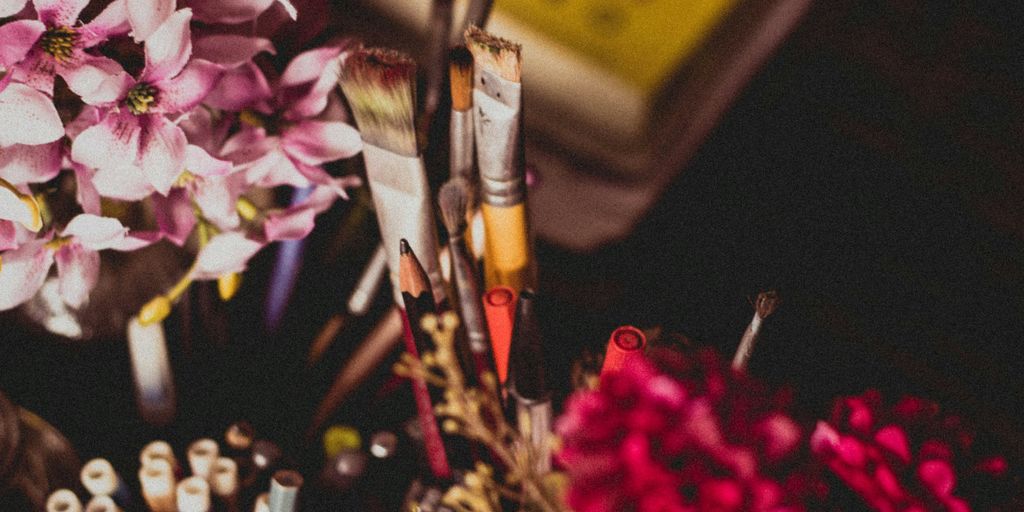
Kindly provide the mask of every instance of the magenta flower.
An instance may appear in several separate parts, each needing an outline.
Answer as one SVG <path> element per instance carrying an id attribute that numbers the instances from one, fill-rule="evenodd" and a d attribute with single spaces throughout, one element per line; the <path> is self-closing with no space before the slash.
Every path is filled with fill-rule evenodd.
<path id="1" fill-rule="evenodd" d="M 563 442 L 558 458 L 570 475 L 569 506 L 580 512 L 619 511 L 733 511 L 748 510 L 769 511 L 802 510 L 800 497 L 794 491 L 788 475 L 778 475 L 777 463 L 792 456 L 801 438 L 800 429 L 789 417 L 762 404 L 756 393 L 746 402 L 730 399 L 752 391 L 744 377 L 733 375 L 716 359 L 708 380 L 698 385 L 693 379 L 660 372 L 649 361 L 602 378 L 599 390 L 572 395 L 555 427 Z M 722 382 L 713 382 L 715 374 L 723 377 Z"/>
<path id="2" fill-rule="evenodd" d="M 332 187 L 340 196 L 345 197 L 344 187 L 352 183 L 351 179 L 331 177 L 321 166 L 325 163 L 353 156 L 362 150 L 362 141 L 357 131 L 346 122 L 318 119 L 327 107 L 330 93 L 336 86 L 337 59 L 343 57 L 344 47 L 338 46 L 319 48 L 302 53 L 289 63 L 276 85 L 276 92 L 272 97 L 261 72 L 254 66 L 240 66 L 223 87 L 211 95 L 216 98 L 213 104 L 226 108 L 247 109 L 243 114 L 244 125 L 239 132 L 226 141 L 221 156 L 242 166 L 250 184 L 263 187 L 282 185 L 306 187 L 312 184 Z"/>
<path id="3" fill-rule="evenodd" d="M 89 0 L 33 0 L 38 19 L 13 21 L 0 27 L 0 66 L 9 70 L 14 81 L 23 83 L 49 95 L 53 92 L 54 76 L 59 75 L 65 80 L 71 90 L 80 96 L 85 97 L 95 94 L 106 76 L 121 67 L 109 58 L 89 54 L 85 51 L 128 29 L 126 14 L 123 0 L 114 1 L 90 22 L 79 26 L 78 17 L 87 4 Z"/>
<path id="4" fill-rule="evenodd" d="M 115 219 L 89 214 L 80 214 L 70 221 L 58 237 L 51 233 L 44 237 L 26 242 L 16 249 L 4 253 L 3 266 L 0 276 L 0 311 L 10 309 L 30 299 L 42 286 L 52 265 L 56 262 L 61 296 L 65 303 L 76 309 L 87 303 L 89 294 L 98 280 L 100 260 L 98 251 L 105 249 L 128 251 L 137 249 L 152 242 L 152 238 L 141 236 L 128 236 L 128 229 Z"/>
<path id="5" fill-rule="evenodd" d="M 958 473 L 965 473 L 988 480 L 982 499 L 992 502 L 998 502 L 991 483 L 1006 470 L 1006 461 L 1001 457 L 990 457 L 971 462 L 969 455 L 974 439 L 962 426 L 957 418 L 940 416 L 937 405 L 917 398 L 905 398 L 891 408 L 884 408 L 878 391 L 870 391 L 862 395 L 839 399 L 830 422 L 819 421 L 811 439 L 811 451 L 844 483 L 874 509 L 882 511 L 939 510 L 954 512 L 969 511 L 971 507 L 958 488 Z"/>
<path id="6" fill-rule="evenodd" d="M 166 116 L 186 113 L 198 105 L 219 80 L 222 70 L 215 64 L 200 59 L 189 60 L 191 53 L 190 29 L 191 11 L 184 9 L 173 13 L 145 42 L 146 66 L 137 80 L 122 72 L 107 77 L 105 95 L 82 99 L 100 107 L 102 118 L 98 124 L 84 130 L 73 142 L 71 155 L 73 160 L 108 175 L 113 179 L 137 184 L 141 175 L 156 192 L 166 196 L 183 171 L 188 143 L 184 131 Z"/>

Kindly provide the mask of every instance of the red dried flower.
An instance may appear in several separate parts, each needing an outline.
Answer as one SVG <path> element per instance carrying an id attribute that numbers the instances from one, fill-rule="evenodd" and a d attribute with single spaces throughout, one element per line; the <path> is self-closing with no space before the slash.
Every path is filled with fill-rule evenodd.
<path id="1" fill-rule="evenodd" d="M 660 370 L 648 361 L 604 377 L 598 390 L 579 393 L 571 397 L 555 428 L 563 441 L 559 459 L 570 475 L 569 506 L 579 512 L 618 511 L 734 511 L 744 510 L 767 511 L 803 510 L 793 484 L 806 478 L 780 478 L 774 474 L 794 452 L 802 439 L 799 426 L 782 411 L 772 408 L 749 379 L 732 372 L 710 352 L 702 352 L 694 357 L 679 355 L 658 361 L 667 371 Z"/>
<path id="2" fill-rule="evenodd" d="M 975 480 L 979 476 L 1001 476 L 1007 472 L 1007 462 L 1001 457 L 991 457 L 975 461 L 970 457 L 975 438 L 956 417 L 942 416 L 936 404 L 914 397 L 904 398 L 892 407 L 885 408 L 880 393 L 873 390 L 862 395 L 842 398 L 837 401 L 830 422 L 820 421 L 811 437 L 811 450 L 833 473 L 876 511 L 969 511 L 971 507 L 958 487 L 957 474 L 972 473 Z"/>

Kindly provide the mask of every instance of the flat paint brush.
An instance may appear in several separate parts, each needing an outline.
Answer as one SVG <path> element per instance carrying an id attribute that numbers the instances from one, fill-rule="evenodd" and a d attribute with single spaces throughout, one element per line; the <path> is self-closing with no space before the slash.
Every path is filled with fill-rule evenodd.
<path id="1" fill-rule="evenodd" d="M 526 202 L 525 170 L 521 137 L 521 46 L 491 35 L 472 25 L 466 32 L 466 43 L 474 58 L 474 88 L 473 93 L 475 140 L 480 180 L 481 209 L 483 214 L 485 242 L 485 280 L 488 287 L 503 285 L 516 290 L 536 287 L 536 276 Z"/>
<path id="2" fill-rule="evenodd" d="M 481 287 L 475 271 L 475 262 L 470 255 L 464 236 L 467 230 L 467 218 L 466 213 L 470 205 L 469 183 L 462 177 L 454 177 L 440 189 L 438 202 L 442 213 L 442 219 L 448 233 L 452 267 L 452 280 L 459 314 L 477 378 L 488 372 L 496 375 L 496 367 L 494 357 L 491 351 L 491 343 L 483 307 Z"/>
<path id="3" fill-rule="evenodd" d="M 387 257 L 396 305 L 402 305 L 402 297 L 398 278 L 399 260 L 399 240 L 405 238 L 416 253 L 429 278 L 436 302 L 440 303 L 445 297 L 438 260 L 438 251 L 431 195 L 417 141 L 415 123 L 415 63 L 402 53 L 383 49 L 359 49 L 348 56 L 341 68 L 339 83 L 348 101 L 364 142 L 363 154 L 367 176 Z"/>

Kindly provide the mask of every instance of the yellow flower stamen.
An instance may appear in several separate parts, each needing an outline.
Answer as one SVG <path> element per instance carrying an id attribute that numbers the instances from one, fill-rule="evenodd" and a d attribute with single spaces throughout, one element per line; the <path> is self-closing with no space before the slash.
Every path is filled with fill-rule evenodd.
<path id="1" fill-rule="evenodd" d="M 72 57 L 74 48 L 78 38 L 78 33 L 72 28 L 65 26 L 59 26 L 50 28 L 43 33 L 39 40 L 39 44 L 43 51 L 51 56 L 59 62 L 65 62 Z"/>
<path id="2" fill-rule="evenodd" d="M 253 221 L 259 214 L 259 210 L 251 200 L 245 197 L 240 197 L 236 203 L 236 209 L 241 218 L 247 221 Z"/>
<path id="3" fill-rule="evenodd" d="M 38 232 L 42 227 L 43 222 L 41 213 L 41 209 L 35 197 L 30 192 L 29 194 L 23 193 L 10 183 L 0 177 L 0 187 L 4 188 L 8 190 L 18 197 L 20 201 L 24 204 L 29 213 L 29 219 L 19 221 L 25 228 L 33 232 Z"/>
<path id="4" fill-rule="evenodd" d="M 134 114 L 139 115 L 148 113 L 151 106 L 156 100 L 157 89 L 149 84 L 139 83 L 129 90 L 124 101 L 128 109 Z"/>

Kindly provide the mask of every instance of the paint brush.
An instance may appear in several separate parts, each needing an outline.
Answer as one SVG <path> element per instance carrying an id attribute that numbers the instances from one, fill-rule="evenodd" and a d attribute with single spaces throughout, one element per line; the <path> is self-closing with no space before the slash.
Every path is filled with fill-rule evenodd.
<path id="1" fill-rule="evenodd" d="M 405 238 L 416 253 L 429 278 L 436 303 L 444 300 L 444 290 L 438 259 L 438 250 L 431 195 L 417 141 L 415 123 L 415 63 L 404 54 L 384 49 L 360 49 L 352 53 L 345 61 L 341 69 L 339 83 L 349 103 L 364 142 L 363 154 L 367 176 L 387 257 L 396 305 L 402 305 L 402 298 L 398 276 L 399 262 L 399 240 Z"/>
<path id="2" fill-rule="evenodd" d="M 480 180 L 481 211 L 483 215 L 485 243 L 485 279 L 487 286 L 504 285 L 516 290 L 536 287 L 536 275 L 526 201 L 525 170 L 521 137 L 521 46 L 494 36 L 472 25 L 466 32 L 466 43 L 474 58 L 474 83 L 473 95 L 475 140 Z"/>
<path id="3" fill-rule="evenodd" d="M 450 138 L 449 155 L 450 156 L 450 177 L 463 177 L 471 184 L 475 184 L 477 180 L 474 170 L 473 79 L 473 56 L 466 46 L 460 44 L 449 51 L 449 70 L 451 101 Z"/>
<path id="4" fill-rule="evenodd" d="M 478 378 L 486 372 L 495 374 L 495 361 L 491 349 L 491 343 L 483 307 L 481 287 L 475 271 L 475 262 L 470 255 L 464 236 L 467 229 L 467 218 L 466 213 L 470 206 L 470 185 L 463 177 L 454 177 L 441 188 L 438 198 L 444 224 L 449 236 L 449 244 L 452 266 L 452 279 L 457 305 L 461 318 L 469 353 L 473 362 L 472 368 Z"/>
<path id="5" fill-rule="evenodd" d="M 760 292 L 755 301 L 755 313 L 743 335 L 732 362 L 732 368 L 739 371 L 745 371 L 755 345 L 760 335 L 762 326 L 765 319 L 774 313 L 781 301 L 776 291 Z"/>

